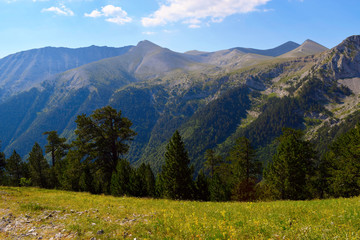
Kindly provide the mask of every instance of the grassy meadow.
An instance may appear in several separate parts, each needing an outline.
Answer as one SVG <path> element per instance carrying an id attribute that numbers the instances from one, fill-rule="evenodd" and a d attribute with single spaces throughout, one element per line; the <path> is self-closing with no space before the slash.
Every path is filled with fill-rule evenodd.
<path id="1" fill-rule="evenodd" d="M 223 203 L 180 201 L 135 198 L 125 197 L 118 198 L 110 196 L 31 188 L 0 187 L 0 239 L 113 239 L 280 239 L 360 239 L 360 198 L 304 201 L 284 201 L 251 203 L 229 202 Z"/>

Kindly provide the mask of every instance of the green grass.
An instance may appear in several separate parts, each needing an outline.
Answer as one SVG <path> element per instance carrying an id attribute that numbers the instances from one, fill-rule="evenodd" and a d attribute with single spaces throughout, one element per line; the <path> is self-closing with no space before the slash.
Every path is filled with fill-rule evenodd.
<path id="1" fill-rule="evenodd" d="M 131 198 L 127 197 L 117 198 L 111 196 L 97 195 L 31 188 L 16 188 L 0 187 L 0 218 L 10 213 L 17 217 L 28 215 L 34 220 L 31 224 L 44 239 L 54 237 L 58 230 L 42 232 L 41 227 L 46 225 L 59 226 L 64 236 L 73 236 L 70 238 L 87 239 L 94 237 L 98 239 L 221 239 L 360 239 L 360 198 L 305 201 L 286 201 L 247 203 L 232 202 L 222 203 L 182 201 Z M 0 239 L 5 239 L 12 235 L 8 232 L 0 231 Z M 54 216 L 48 218 L 42 218 L 52 211 Z M 104 230 L 104 234 L 97 234 L 99 230 Z M 22 230 L 18 228 L 17 232 L 18 236 Z M 28 226 L 23 232 L 30 231 Z"/>

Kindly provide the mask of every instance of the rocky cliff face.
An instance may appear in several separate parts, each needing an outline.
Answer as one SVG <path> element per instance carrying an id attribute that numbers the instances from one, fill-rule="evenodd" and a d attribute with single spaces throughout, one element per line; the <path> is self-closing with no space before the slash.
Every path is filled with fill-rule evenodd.
<path id="1" fill-rule="evenodd" d="M 343 41 L 342 43 L 327 52 L 321 56 L 319 62 L 315 68 L 319 75 L 328 79 L 336 80 L 343 79 L 360 77 L 360 36 L 351 36 Z"/>

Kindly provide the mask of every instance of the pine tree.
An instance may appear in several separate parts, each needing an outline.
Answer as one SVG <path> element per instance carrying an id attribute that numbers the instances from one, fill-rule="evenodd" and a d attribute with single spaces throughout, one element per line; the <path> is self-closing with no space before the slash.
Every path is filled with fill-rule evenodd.
<path id="1" fill-rule="evenodd" d="M 62 173 L 59 178 L 59 181 L 62 189 L 73 191 L 77 191 L 81 190 L 79 185 L 80 181 L 81 174 L 83 173 L 83 165 L 87 163 L 82 163 L 81 160 L 83 156 L 83 154 L 76 150 L 72 149 L 67 153 L 67 154 L 64 159 L 64 168 L 62 171 Z"/>
<path id="2" fill-rule="evenodd" d="M 10 184 L 14 186 L 20 186 L 20 180 L 22 177 L 23 176 L 22 171 L 22 161 L 20 156 L 14 149 L 13 153 L 7 161 L 6 164 L 6 169 L 9 175 Z"/>
<path id="3" fill-rule="evenodd" d="M 5 184 L 6 180 L 6 174 L 5 176 L 6 168 L 6 161 L 5 154 L 2 152 L 0 152 L 0 185 L 3 184 Z"/>
<path id="4" fill-rule="evenodd" d="M 44 157 L 43 154 L 42 150 L 39 144 L 35 143 L 30 153 L 29 154 L 29 158 L 28 158 L 30 174 L 32 182 L 34 186 L 38 186 L 44 188 L 48 187 L 49 177 L 49 170 L 50 168 L 48 163 Z"/>
<path id="5" fill-rule="evenodd" d="M 283 135 L 279 137 L 279 145 L 276 153 L 273 157 L 273 162 L 269 164 L 264 176 L 269 187 L 273 194 L 274 198 L 295 200 L 300 199 L 306 199 L 311 198 L 310 192 L 311 184 L 311 178 L 314 174 L 314 170 L 316 154 L 310 142 L 303 140 L 303 131 L 291 129 L 286 127 L 283 131 Z"/>
<path id="6" fill-rule="evenodd" d="M 327 180 L 328 190 L 328 194 L 335 197 L 347 197 L 358 196 L 360 193 L 360 130 L 360 124 L 357 124 L 356 127 L 345 133 L 336 139 L 330 147 L 330 150 L 326 154 L 323 160 L 323 164 L 325 169 L 323 179 Z"/>
<path id="7" fill-rule="evenodd" d="M 191 199 L 193 195 L 193 190 L 194 186 L 192 178 L 192 171 L 190 167 L 189 168 L 190 160 L 186 150 L 184 144 L 178 131 L 175 131 L 166 148 L 165 159 L 165 164 L 162 169 L 161 175 L 163 188 L 163 193 L 164 197 L 174 199 Z"/>
<path id="8" fill-rule="evenodd" d="M 198 200 L 205 201 L 209 201 L 210 199 L 209 184 L 209 180 L 207 176 L 205 175 L 203 171 L 200 171 L 195 182 L 196 192 L 196 199 Z"/>
<path id="9" fill-rule="evenodd" d="M 153 197 L 155 194 L 155 178 L 149 164 L 142 163 L 138 168 L 133 171 L 132 172 L 130 179 L 131 194 L 134 196 L 141 197 L 149 196 Z"/>
<path id="10" fill-rule="evenodd" d="M 249 140 L 245 137 L 241 137 L 236 140 L 236 144 L 232 149 L 229 154 L 228 161 L 231 162 L 234 177 L 236 182 L 241 182 L 243 181 L 248 182 L 252 179 L 257 179 L 261 171 L 261 164 L 256 158 L 256 153 Z"/>
<path id="11" fill-rule="evenodd" d="M 255 184 L 258 179 L 261 172 L 261 164 L 256 158 L 256 153 L 249 140 L 245 137 L 241 137 L 236 140 L 235 145 L 230 152 L 228 160 L 231 164 L 232 173 L 233 197 L 234 200 L 243 201 L 255 200 Z"/>
<path id="12" fill-rule="evenodd" d="M 205 169 L 210 171 L 210 177 L 212 177 L 215 173 L 216 169 L 222 162 L 222 158 L 218 155 L 216 155 L 214 150 L 212 149 L 207 149 L 205 153 L 205 157 L 206 161 L 204 163 Z"/>
<path id="13" fill-rule="evenodd" d="M 147 196 L 151 197 L 155 197 L 155 188 L 156 182 L 154 174 L 149 164 L 145 164 L 145 177 L 147 193 Z"/>
<path id="14" fill-rule="evenodd" d="M 118 164 L 115 171 L 113 171 L 111 182 L 110 190 L 112 195 L 114 196 L 118 196 L 129 195 L 131 194 L 130 179 L 130 178 L 133 173 L 133 171 L 128 161 L 124 159 L 121 159 L 118 163 Z"/>
<path id="15" fill-rule="evenodd" d="M 95 191 L 93 187 L 93 177 L 91 173 L 91 167 L 89 163 L 84 162 L 80 165 L 82 165 L 82 171 L 81 175 L 79 179 L 79 187 L 80 191 L 95 193 Z"/>
<path id="16" fill-rule="evenodd" d="M 73 143 L 79 152 L 83 153 L 87 161 L 91 161 L 95 163 L 97 169 L 93 172 L 97 175 L 94 179 L 96 187 L 96 191 L 101 191 L 105 193 L 110 193 L 110 186 L 113 171 L 117 168 L 119 162 L 122 156 L 128 152 L 129 147 L 128 143 L 132 140 L 136 133 L 130 129 L 132 124 L 131 121 L 121 115 L 121 111 L 117 111 L 109 106 L 108 106 L 95 110 L 90 116 L 80 115 L 76 118 L 77 128 L 75 131 L 77 138 Z"/>
<path id="17" fill-rule="evenodd" d="M 50 153 L 51 155 L 51 160 L 52 166 L 53 168 L 56 164 L 56 160 L 59 159 L 60 159 L 66 155 L 66 150 L 69 149 L 70 146 L 64 142 L 66 142 L 66 139 L 64 138 L 60 138 L 57 133 L 57 131 L 49 131 L 42 134 L 47 135 L 48 135 L 47 138 L 48 143 L 45 147 L 45 153 Z"/>
<path id="18" fill-rule="evenodd" d="M 228 201 L 229 199 L 229 191 L 228 186 L 221 178 L 218 173 L 215 173 L 213 177 L 209 179 L 209 186 L 210 200 L 213 201 L 217 202 L 224 201 Z"/>
<path id="19" fill-rule="evenodd" d="M 155 182 L 155 197 L 158 198 L 164 197 L 164 181 L 161 173 L 159 174 L 157 174 Z"/>

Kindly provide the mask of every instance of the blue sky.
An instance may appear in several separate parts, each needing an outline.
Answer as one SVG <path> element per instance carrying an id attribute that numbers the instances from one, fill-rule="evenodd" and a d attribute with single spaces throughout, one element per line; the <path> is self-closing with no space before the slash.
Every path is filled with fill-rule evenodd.
<path id="1" fill-rule="evenodd" d="M 261 49 L 268 49 L 279 45 L 289 40 L 301 43 L 307 39 L 311 39 L 329 48 L 333 47 L 350 35 L 360 34 L 360 0 L 348 0 L 344 1 L 336 0 L 0 0 L 0 58 L 19 51 L 48 46 L 77 48 L 93 45 L 119 47 L 129 45 L 135 45 L 140 41 L 146 39 L 164 47 L 181 52 L 195 49 L 205 51 L 212 51 L 236 47 L 249 47 Z"/>

